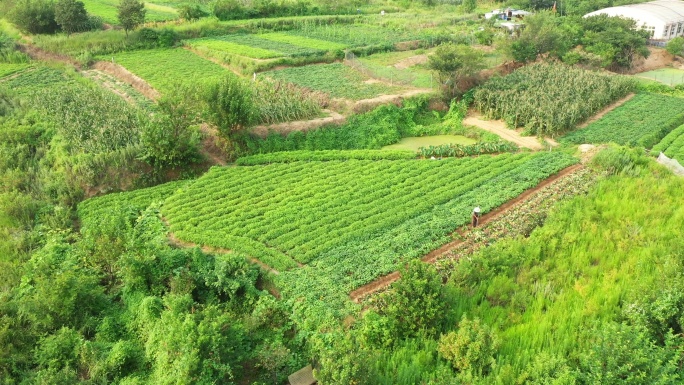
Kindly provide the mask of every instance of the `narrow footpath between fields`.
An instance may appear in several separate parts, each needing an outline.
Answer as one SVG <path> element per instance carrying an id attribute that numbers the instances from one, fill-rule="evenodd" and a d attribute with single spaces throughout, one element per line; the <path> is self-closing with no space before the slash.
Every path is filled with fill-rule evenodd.
<path id="1" fill-rule="evenodd" d="M 565 177 L 567 177 L 583 169 L 584 165 L 578 164 L 564 169 L 558 173 L 546 179 L 535 187 L 524 192 L 517 197 L 509 201 L 490 212 L 483 215 L 480 222 L 480 227 L 486 226 L 511 210 L 513 210 L 527 201 L 532 200 L 537 193 Z M 434 263 L 444 257 L 454 249 L 465 246 L 465 242 L 473 242 L 466 236 L 473 230 L 466 227 L 462 227 L 451 234 L 455 240 L 446 244 L 422 257 L 421 260 L 428 263 Z M 350 297 L 354 302 L 358 303 L 364 298 L 372 294 L 382 290 L 400 278 L 400 273 L 396 271 L 379 278 L 351 292 Z"/>

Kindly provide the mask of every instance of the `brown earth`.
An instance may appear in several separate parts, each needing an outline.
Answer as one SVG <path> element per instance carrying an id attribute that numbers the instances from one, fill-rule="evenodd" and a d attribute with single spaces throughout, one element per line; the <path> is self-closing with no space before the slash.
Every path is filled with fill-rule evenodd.
<path id="1" fill-rule="evenodd" d="M 151 86 L 144 80 L 126 69 L 122 66 L 111 62 L 103 61 L 97 61 L 92 68 L 105 72 L 130 85 L 139 92 L 151 100 L 156 100 L 161 96 L 160 93 Z"/>
<path id="2" fill-rule="evenodd" d="M 509 201 L 483 216 L 480 220 L 480 225 L 484 225 L 494 220 L 507 211 L 519 205 L 523 202 L 531 198 L 534 194 L 563 177 L 578 171 L 582 166 L 580 163 L 569 167 L 546 179 L 536 186 L 524 192 L 517 197 Z M 386 287 L 400 278 L 400 273 L 396 271 L 379 278 L 351 292 L 350 297 L 353 301 L 358 303 L 360 299 L 365 297 Z M 461 236 L 470 230 L 461 228 L 452 233 L 452 237 L 458 238 L 425 255 L 421 260 L 428 263 L 434 263 L 449 251 L 462 244 Z"/>
<path id="3" fill-rule="evenodd" d="M 18 47 L 20 51 L 26 54 L 34 60 L 44 61 L 51 62 L 58 62 L 67 64 L 79 69 L 81 68 L 81 64 L 77 61 L 66 55 L 53 53 L 49 52 L 30 44 L 25 44 L 19 43 Z"/>
<path id="4" fill-rule="evenodd" d="M 632 67 L 624 73 L 630 74 L 634 74 L 666 67 L 673 63 L 674 57 L 663 48 L 653 47 L 647 47 L 650 53 L 649 57 L 644 59 L 642 58 L 635 61 Z"/>
<path id="5" fill-rule="evenodd" d="M 542 150 L 543 146 L 536 137 L 527 137 L 521 136 L 519 132 L 507 128 L 505 123 L 501 120 L 483 120 L 479 114 L 472 114 L 463 120 L 463 124 L 477 127 L 496 134 L 505 140 L 512 142 L 520 146 L 533 150 Z M 547 142 L 552 145 L 557 145 L 557 143 L 550 139 L 546 139 Z"/>
<path id="6" fill-rule="evenodd" d="M 327 114 L 327 116 L 310 120 L 287 122 L 270 125 L 263 125 L 254 127 L 251 132 L 262 138 L 266 137 L 271 130 L 282 134 L 287 134 L 296 131 L 306 131 L 318 128 L 324 125 L 331 124 L 343 124 L 346 120 L 345 116 L 331 110 L 323 110 L 323 112 Z"/>
<path id="7" fill-rule="evenodd" d="M 416 65 L 421 64 L 427 63 L 428 59 L 428 54 L 424 54 L 420 55 L 412 56 L 402 60 L 393 65 L 398 69 L 406 69 Z"/>

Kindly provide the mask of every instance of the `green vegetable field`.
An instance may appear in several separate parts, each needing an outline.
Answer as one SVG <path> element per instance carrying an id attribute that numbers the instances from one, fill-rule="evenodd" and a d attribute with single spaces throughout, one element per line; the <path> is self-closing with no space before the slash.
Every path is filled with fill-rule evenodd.
<path id="1" fill-rule="evenodd" d="M 682 125 L 671 131 L 668 135 L 663 138 L 661 142 L 656 145 L 652 148 L 652 153 L 657 156 L 661 151 L 667 156 L 675 159 L 684 164 L 684 125 Z"/>
<path id="2" fill-rule="evenodd" d="M 174 84 L 181 83 L 189 84 L 215 81 L 231 73 L 219 65 L 200 57 L 189 51 L 182 49 L 155 49 L 157 50 L 137 51 L 114 55 L 114 61 L 145 80 L 161 92 L 168 91 Z"/>
<path id="3" fill-rule="evenodd" d="M 573 158 L 560 154 L 506 155 L 439 161 L 424 160 L 370 161 L 358 160 L 277 164 L 263 166 L 216 169 L 172 196 L 165 202 L 163 212 L 176 236 L 189 242 L 236 250 L 259 245 L 270 250 L 268 258 L 276 258 L 280 268 L 287 266 L 290 258 L 303 263 L 310 263 L 329 251 L 352 242 L 371 240 L 417 216 L 446 204 L 450 205 L 456 219 L 450 220 L 451 230 L 467 221 L 468 207 L 479 203 L 486 211 L 493 208 L 530 187 L 546 176 L 574 162 Z M 539 169 L 540 161 L 547 164 Z"/>
<path id="4" fill-rule="evenodd" d="M 398 92 L 402 88 L 381 83 L 364 83 L 367 79 L 360 73 L 340 63 L 324 64 L 288 68 L 280 70 L 265 72 L 264 74 L 275 79 L 287 81 L 312 90 L 324 92 L 335 98 L 345 98 L 354 100 L 369 99 L 384 94 L 390 94 Z"/>
<path id="5" fill-rule="evenodd" d="M 84 0 L 85 7 L 88 12 L 94 15 L 102 18 L 104 22 L 115 25 L 120 24 L 117 15 L 117 7 L 120 1 L 112 0 Z M 150 21 L 161 21 L 174 20 L 178 18 L 177 10 L 168 6 L 147 2 L 145 2 L 146 15 L 146 19 Z"/>
<path id="6" fill-rule="evenodd" d="M 656 94 L 640 93 L 624 104 L 609 113 L 597 121 L 592 123 L 585 128 L 570 133 L 563 137 L 563 141 L 576 144 L 587 143 L 604 143 L 613 142 L 619 144 L 637 145 L 649 148 L 655 145 L 673 129 L 684 123 L 684 104 L 680 98 Z"/>

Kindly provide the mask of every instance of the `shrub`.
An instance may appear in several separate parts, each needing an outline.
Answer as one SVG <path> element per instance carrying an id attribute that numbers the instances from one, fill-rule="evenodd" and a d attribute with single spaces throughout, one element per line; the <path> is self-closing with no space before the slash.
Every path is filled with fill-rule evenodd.
<path id="1" fill-rule="evenodd" d="M 9 19 L 16 25 L 18 29 L 25 33 L 34 34 L 47 34 L 54 33 L 60 29 L 55 19 L 55 3 L 45 0 L 19 0 L 9 14 Z"/>

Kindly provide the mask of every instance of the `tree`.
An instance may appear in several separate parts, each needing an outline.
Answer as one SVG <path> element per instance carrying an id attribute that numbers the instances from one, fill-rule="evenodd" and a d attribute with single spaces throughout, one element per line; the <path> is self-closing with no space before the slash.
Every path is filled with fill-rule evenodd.
<path id="1" fill-rule="evenodd" d="M 444 44 L 437 48 L 434 54 L 429 57 L 428 68 L 437 72 L 439 81 L 444 87 L 443 91 L 447 99 L 451 99 L 455 96 L 462 94 L 474 85 L 477 81 L 479 71 L 485 68 L 484 57 L 484 53 L 481 51 L 466 45 Z"/>
<path id="2" fill-rule="evenodd" d="M 677 56 L 684 56 L 684 37 L 680 36 L 670 40 L 667 44 L 666 46 L 666 50 L 671 54 Z"/>
<path id="3" fill-rule="evenodd" d="M 257 350 L 257 358 L 258 366 L 262 368 L 272 375 L 274 385 L 278 384 L 278 378 L 280 370 L 287 365 L 290 358 L 290 351 L 281 341 L 277 340 L 276 341 L 264 344 L 261 348 Z"/>
<path id="4" fill-rule="evenodd" d="M 438 351 L 441 356 L 452 364 L 454 368 L 463 373 L 478 375 L 486 375 L 490 370 L 495 361 L 494 356 L 499 345 L 498 339 L 492 330 L 477 318 L 470 320 L 464 315 L 461 321 L 457 332 L 451 332 L 441 337 L 439 342 Z"/>
<path id="5" fill-rule="evenodd" d="M 16 25 L 18 29 L 25 33 L 36 34 L 47 34 L 56 32 L 60 27 L 55 20 L 55 3 L 45 0 L 19 0 L 9 14 L 9 19 Z"/>
<path id="6" fill-rule="evenodd" d="M 135 29 L 140 24 L 144 23 L 146 11 L 143 2 L 136 0 L 122 0 L 118 8 L 118 19 L 125 31 L 126 35 L 128 35 L 128 31 Z"/>
<path id="7" fill-rule="evenodd" d="M 401 271 L 401 279 L 392 285 L 392 291 L 388 293 L 384 302 L 388 304 L 381 312 L 391 320 L 398 339 L 412 337 L 423 331 L 430 335 L 435 333 L 443 319 L 447 308 L 445 299 L 446 295 L 440 276 L 432 265 L 418 261 L 412 261 L 406 268 Z"/>
<path id="8" fill-rule="evenodd" d="M 581 41 L 586 51 L 601 56 L 603 60 L 603 66 L 610 69 L 630 68 L 634 60 L 640 57 L 648 57 L 649 52 L 646 46 L 647 39 L 650 35 L 648 31 L 637 29 L 635 20 L 618 17 L 610 17 L 606 15 L 598 15 L 580 19 L 581 25 L 585 31 Z"/>
<path id="9" fill-rule="evenodd" d="M 561 57 L 573 46 L 573 42 L 579 34 L 578 27 L 562 18 L 551 12 L 540 12 L 525 19 L 526 28 L 522 31 L 519 37 L 509 45 L 505 46 L 504 51 L 517 62 L 528 62 L 533 61 L 540 55 L 547 53 L 556 57 Z"/>
<path id="10" fill-rule="evenodd" d="M 220 81 L 209 86 L 206 90 L 204 98 L 211 123 L 216 125 L 221 135 L 225 138 L 230 138 L 233 133 L 244 129 L 252 125 L 255 121 L 256 113 L 251 90 L 245 82 L 234 75 L 229 74 Z"/>
<path id="11" fill-rule="evenodd" d="M 476 8 L 477 7 L 477 3 L 476 0 L 463 0 L 462 5 L 463 10 L 465 13 L 469 13 L 473 12 Z"/>
<path id="12" fill-rule="evenodd" d="M 55 19 L 63 31 L 69 35 L 72 33 L 83 30 L 88 22 L 88 16 L 83 2 L 75 0 L 59 0 L 55 5 Z"/>

